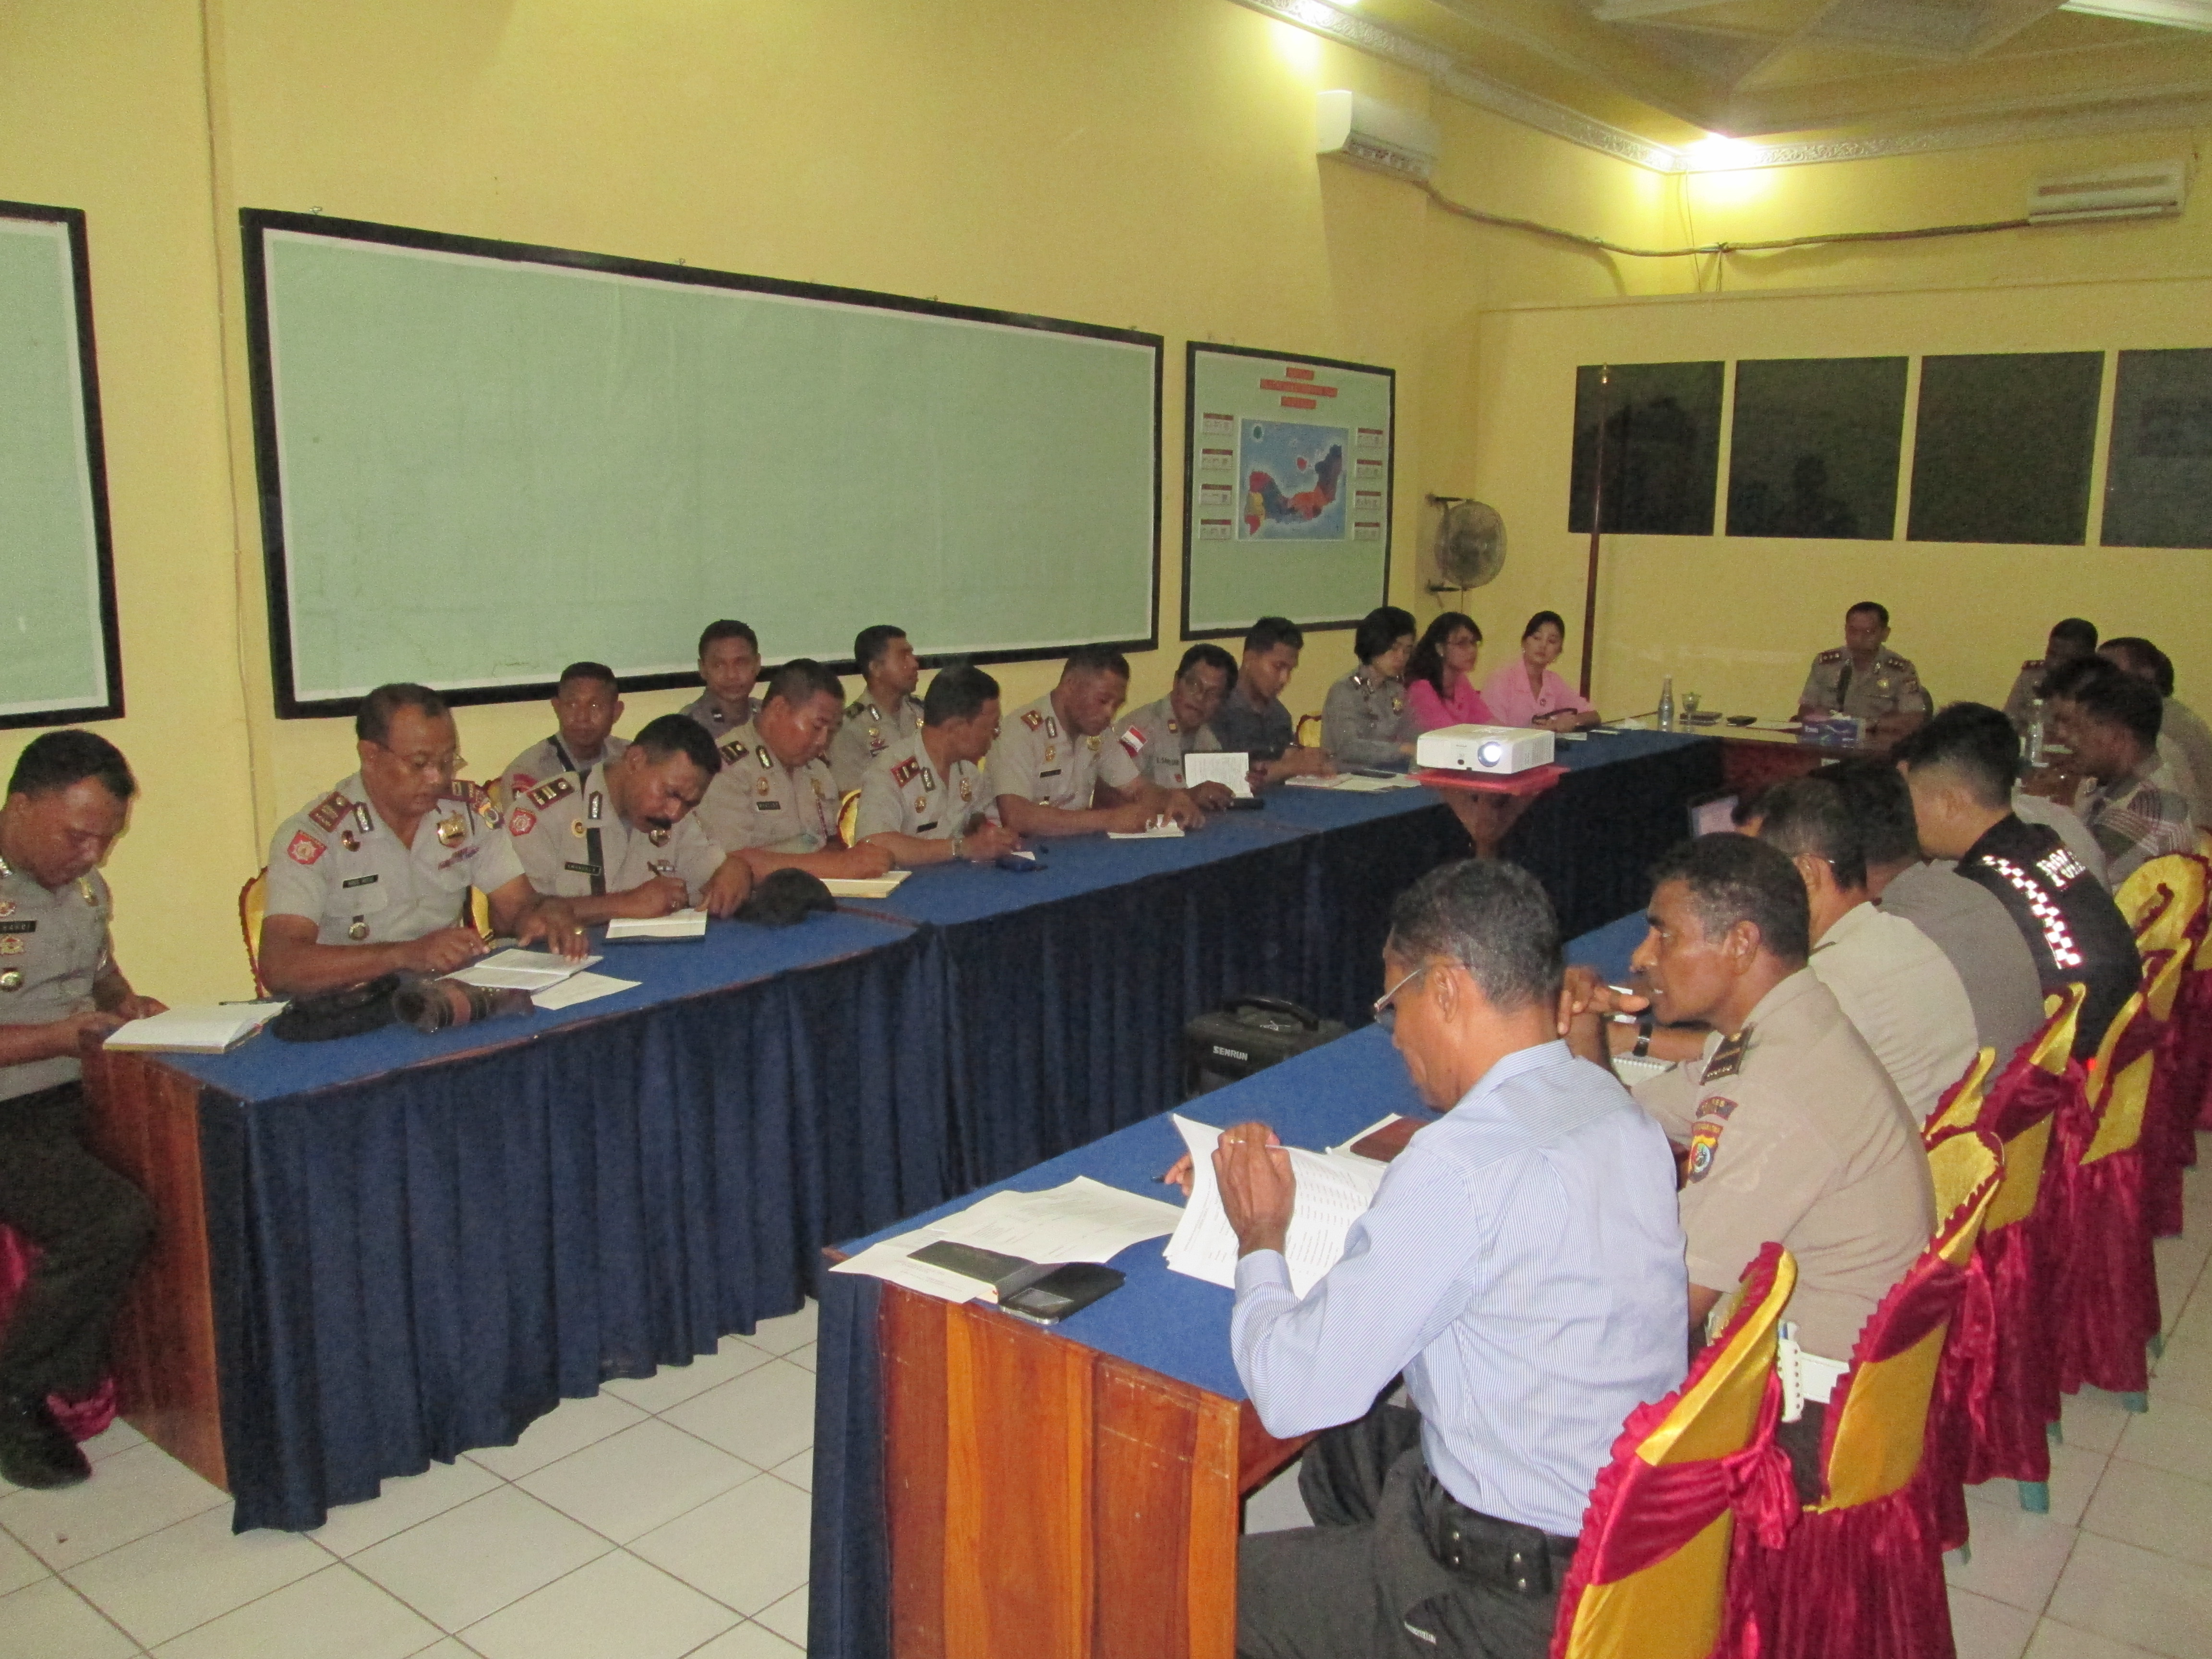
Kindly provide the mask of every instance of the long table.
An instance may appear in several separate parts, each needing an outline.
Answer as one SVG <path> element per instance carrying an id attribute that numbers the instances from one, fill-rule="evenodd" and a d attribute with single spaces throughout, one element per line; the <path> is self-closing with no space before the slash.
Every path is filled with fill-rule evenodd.
<path id="1" fill-rule="evenodd" d="M 1237 1374 L 1228 1342 L 1232 1291 L 1170 1272 L 1159 1238 L 1121 1253 L 1123 1287 L 1047 1331 L 980 1304 L 951 1304 L 864 1276 L 827 1273 L 820 1288 L 809 1651 L 835 1659 L 1012 1659 L 1043 1652 L 1109 1659 L 1230 1659 L 1234 1646 L 1236 1567 L 1241 1499 L 1282 1468 L 1304 1443 L 1278 1441 L 1261 1426 Z M 1429 1119 L 1384 1031 L 1373 1025 L 1179 1107 L 1181 1112 L 1218 1127 L 1256 1117 L 1295 1146 L 1336 1145 L 1390 1111 Z M 1080 1176 L 1153 1197 L 1182 1143 L 1164 1113 L 994 1184 L 988 1190 L 1041 1191 Z M 1639 914 L 1573 940 L 1569 960 L 1618 973 L 1642 927 Z M 962 1210 L 983 1194 L 970 1194 L 830 1252 L 841 1260 L 888 1236 Z"/>
<path id="2" fill-rule="evenodd" d="M 821 1245 L 879 1227 L 1152 1115 L 1176 1099 L 1180 1030 L 1235 993 L 1286 994 L 1355 1025 L 1380 988 L 1377 945 L 1394 896 L 1421 870 L 1468 850 L 1452 816 L 1421 789 L 1365 795 L 1290 789 L 1180 840 L 1062 842 L 1030 876 L 966 866 L 918 872 L 890 899 L 780 931 L 717 922 L 702 944 L 615 945 L 599 970 L 643 982 L 617 998 L 428 1038 L 399 1029 L 312 1047 L 261 1037 L 228 1056 L 105 1057 L 89 1074 L 102 1148 L 156 1199 L 163 1238 L 118 1334 L 126 1413 L 145 1432 L 234 1494 L 237 1526 L 315 1527 L 328 1509 L 470 1448 L 507 1443 L 559 1400 L 712 1350 L 720 1336 L 795 1308 L 815 1280 Z M 1586 895 L 1595 863 L 1639 872 L 1718 766 L 1714 744 L 1656 734 L 1572 746 L 1550 830 L 1538 805 L 1516 832 L 1523 861 Z"/>

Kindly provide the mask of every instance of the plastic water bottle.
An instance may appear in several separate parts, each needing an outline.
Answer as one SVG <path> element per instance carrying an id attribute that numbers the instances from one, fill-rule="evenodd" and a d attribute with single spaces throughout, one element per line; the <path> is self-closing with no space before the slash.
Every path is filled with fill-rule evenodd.
<path id="1" fill-rule="evenodd" d="M 2045 700 L 2039 696 L 2033 700 L 2031 713 L 2031 722 L 2027 736 L 2026 764 L 2031 769 L 2040 768 L 2045 763 L 2045 749 L 2046 739 L 2045 727 Z"/>
<path id="2" fill-rule="evenodd" d="M 1672 678 L 1669 674 L 1664 678 L 1657 710 L 1658 728 L 1663 732 L 1675 731 L 1675 704 Z"/>

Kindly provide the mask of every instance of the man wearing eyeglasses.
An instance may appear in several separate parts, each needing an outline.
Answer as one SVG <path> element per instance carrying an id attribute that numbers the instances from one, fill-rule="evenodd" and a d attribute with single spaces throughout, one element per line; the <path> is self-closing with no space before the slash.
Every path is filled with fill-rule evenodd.
<path id="1" fill-rule="evenodd" d="M 360 770 L 279 826 L 271 842 L 258 961 L 263 981 L 276 995 L 295 996 L 339 989 L 397 971 L 448 973 L 482 955 L 486 946 L 467 914 L 470 889 L 486 894 L 495 932 L 575 957 L 584 953 L 584 935 L 567 902 L 532 890 L 496 807 L 480 787 L 456 781 L 462 766 L 454 721 L 441 696 L 426 686 L 398 683 L 380 687 L 364 698 L 355 720 Z"/>
<path id="2" fill-rule="evenodd" d="M 1311 1659 L 1419 1653 L 1449 1659 L 1541 1659 L 1594 1483 L 1628 1413 L 1680 1383 L 1686 1362 L 1680 1316 L 1687 1282 L 1665 1137 L 1604 1069 L 1572 1056 L 1557 1032 L 1562 948 L 1552 907 L 1532 877 L 1504 862 L 1471 860 L 1431 872 L 1397 901 L 1383 959 L 1390 988 L 1377 1008 L 1422 1099 L 1445 1116 L 1419 1129 L 1395 1158 L 1336 1265 L 1300 1300 L 1282 1255 L 1296 1193 L 1288 1157 L 1259 1123 L 1226 1130 L 1214 1158 L 1224 1207 L 1241 1246 L 1230 1340 L 1237 1372 L 1266 1428 L 1279 1437 L 1328 1430 L 1307 1451 L 1299 1482 L 1316 1527 L 1246 1537 L 1240 1551 L 1237 1653 L 1246 1659 Z M 1373 1403 L 1401 1373 L 1414 1410 Z"/>

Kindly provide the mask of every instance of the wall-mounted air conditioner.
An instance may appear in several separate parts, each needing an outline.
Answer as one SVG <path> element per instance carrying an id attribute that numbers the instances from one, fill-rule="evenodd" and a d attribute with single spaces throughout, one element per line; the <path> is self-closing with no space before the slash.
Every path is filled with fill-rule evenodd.
<path id="1" fill-rule="evenodd" d="M 1437 125 L 1424 114 L 1399 108 L 1347 90 L 1327 90 L 1317 94 L 1316 153 L 1418 182 L 1425 182 L 1441 150 Z"/>
<path id="2" fill-rule="evenodd" d="M 2027 217 L 2034 224 L 2081 220 L 2179 215 L 2184 207 L 2187 185 L 2187 163 L 2180 159 L 2107 168 L 2088 173 L 2039 179 L 2030 187 Z"/>

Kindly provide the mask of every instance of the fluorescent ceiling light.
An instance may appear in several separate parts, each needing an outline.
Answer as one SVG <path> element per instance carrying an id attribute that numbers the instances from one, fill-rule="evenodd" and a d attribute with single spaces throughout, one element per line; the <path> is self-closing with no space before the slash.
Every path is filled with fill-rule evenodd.
<path id="1" fill-rule="evenodd" d="M 1684 147 L 1680 152 L 1681 169 L 1694 172 L 1719 171 L 1758 167 L 1764 163 L 1766 153 L 1765 147 L 1744 139 L 1713 135 Z"/>
<path id="2" fill-rule="evenodd" d="M 2064 0 L 2059 9 L 2077 13 L 2212 33 L 2212 0 Z"/>

